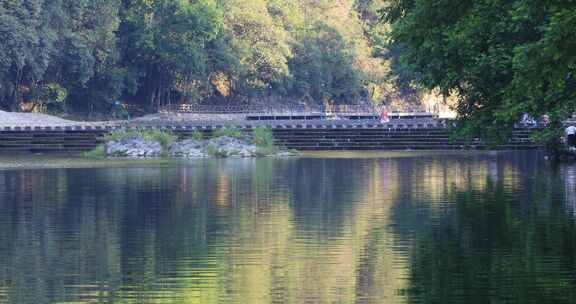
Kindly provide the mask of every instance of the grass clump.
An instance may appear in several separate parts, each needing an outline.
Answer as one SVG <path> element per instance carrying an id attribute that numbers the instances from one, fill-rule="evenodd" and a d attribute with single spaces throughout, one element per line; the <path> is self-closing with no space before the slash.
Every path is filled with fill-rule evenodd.
<path id="1" fill-rule="evenodd" d="M 162 146 L 164 150 L 168 150 L 170 146 L 171 145 L 177 140 L 177 136 L 171 133 L 171 132 L 159 130 L 151 130 L 153 131 L 148 131 L 148 140 L 159 142 Z"/>
<path id="2" fill-rule="evenodd" d="M 225 152 L 224 154 L 215 144 L 208 144 L 205 148 L 205 153 L 213 157 L 222 158 L 227 156 Z"/>
<path id="3" fill-rule="evenodd" d="M 252 135 L 252 143 L 257 146 L 256 154 L 259 156 L 266 156 L 273 155 L 279 152 L 280 150 L 275 144 L 272 128 L 261 126 L 254 129 Z"/>
<path id="4" fill-rule="evenodd" d="M 220 137 L 225 136 L 240 139 L 245 139 L 245 134 L 240 129 L 233 127 L 226 127 L 224 128 L 218 129 L 213 131 L 213 137 Z"/>
<path id="5" fill-rule="evenodd" d="M 259 126 L 261 127 L 258 127 L 253 130 L 252 143 L 257 146 L 260 147 L 273 147 L 274 145 L 274 139 L 273 132 L 271 128 L 267 127 Z"/>
<path id="6" fill-rule="evenodd" d="M 84 152 L 84 157 L 91 158 L 104 158 L 106 155 L 105 149 L 104 145 L 98 145 L 97 147 L 92 150 L 88 151 L 89 152 Z"/>
<path id="7" fill-rule="evenodd" d="M 204 139 L 204 135 L 201 131 L 195 130 L 197 131 L 194 131 L 192 135 L 192 139 L 193 139 L 197 141 L 202 141 Z"/>
<path id="8" fill-rule="evenodd" d="M 151 141 L 160 143 L 165 151 L 168 149 L 172 143 L 176 141 L 177 137 L 169 131 L 157 130 L 126 130 L 122 129 L 120 130 L 116 130 L 105 136 L 104 139 L 107 141 L 119 141 L 130 138 L 135 138 L 137 137 L 142 138 L 147 141 Z"/>

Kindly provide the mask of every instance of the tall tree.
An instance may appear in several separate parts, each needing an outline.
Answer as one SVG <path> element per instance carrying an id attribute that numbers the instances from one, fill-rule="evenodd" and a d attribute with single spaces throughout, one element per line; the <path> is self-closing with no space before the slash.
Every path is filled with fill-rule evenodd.
<path id="1" fill-rule="evenodd" d="M 225 21 L 227 30 L 231 33 L 237 51 L 236 55 L 243 68 L 239 85 L 241 90 L 248 93 L 270 93 L 273 89 L 281 90 L 282 84 L 289 75 L 287 61 L 292 55 L 288 42 L 288 34 L 270 13 L 266 0 L 226 0 L 223 5 L 225 13 Z"/>
<path id="2" fill-rule="evenodd" d="M 0 3 L 0 46 L 0 81 L 0 95 L 3 107 L 15 110 L 24 90 L 23 86 L 43 77 L 49 63 L 48 56 L 52 51 L 49 47 L 52 43 L 43 43 L 41 35 L 42 25 L 42 0 L 29 0 L 23 1 L 10 0 Z"/>
<path id="3" fill-rule="evenodd" d="M 324 102 L 331 103 L 352 103 L 359 99 L 362 89 L 362 85 L 360 81 L 360 73 L 354 68 L 353 63 L 354 58 L 342 37 L 335 29 L 323 23 L 319 22 L 297 41 L 295 48 L 295 56 L 290 62 L 290 67 L 294 78 L 293 93 L 306 97 L 320 103 Z"/>
<path id="4" fill-rule="evenodd" d="M 500 141 L 506 138 L 515 123 L 524 112 L 537 117 L 547 114 L 550 118 L 550 128 L 545 137 L 551 144 L 557 136 L 561 122 L 576 110 L 576 92 L 573 75 L 576 71 L 576 33 L 572 30 L 576 25 L 576 3 L 572 1 L 555 1 L 491 0 L 469 1 L 445 0 L 440 1 L 424 0 L 393 0 L 385 13 L 386 20 L 393 23 L 392 37 L 397 44 L 403 47 L 403 62 L 412 71 L 418 73 L 422 84 L 430 89 L 438 88 L 445 94 L 455 93 L 458 97 L 459 124 L 464 134 L 478 135 Z"/>
<path id="5" fill-rule="evenodd" d="M 16 1 L 8 0 L 0 3 L 0 75 L 0 103 L 3 107 L 15 110 L 23 104 L 34 106 L 55 102 L 63 103 L 68 90 L 85 88 L 90 79 L 112 65 L 116 64 L 116 33 L 118 22 L 118 0 L 90 0 L 71 1 L 57 0 L 53 1 L 37 0 Z"/>
<path id="6" fill-rule="evenodd" d="M 210 0 L 187 1 L 183 0 L 161 0 L 155 1 L 133 0 L 125 3 L 125 15 L 121 28 L 122 47 L 124 51 L 123 61 L 138 78 L 138 87 L 137 96 L 147 101 L 153 108 L 182 99 L 192 98 L 194 93 L 198 91 L 208 80 L 206 76 L 210 58 L 207 47 L 222 34 L 222 15 L 215 2 Z"/>

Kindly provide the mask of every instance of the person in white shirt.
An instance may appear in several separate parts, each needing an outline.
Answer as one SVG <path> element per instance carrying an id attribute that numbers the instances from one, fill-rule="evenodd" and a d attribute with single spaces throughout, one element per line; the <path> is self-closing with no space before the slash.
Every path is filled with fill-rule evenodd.
<path id="1" fill-rule="evenodd" d="M 568 147 L 572 147 L 576 146 L 576 126 L 572 125 L 570 126 L 569 126 L 565 129 L 565 133 L 567 142 Z"/>

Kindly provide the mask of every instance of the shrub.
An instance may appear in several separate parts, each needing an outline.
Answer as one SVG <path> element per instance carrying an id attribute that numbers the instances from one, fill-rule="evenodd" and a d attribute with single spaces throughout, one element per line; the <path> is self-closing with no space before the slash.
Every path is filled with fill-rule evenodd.
<path id="1" fill-rule="evenodd" d="M 86 152 L 84 152 L 84 157 L 93 158 L 102 158 L 106 156 L 105 149 L 104 145 L 98 145 L 97 147 L 90 151 Z"/>
<path id="2" fill-rule="evenodd" d="M 205 153 L 211 156 L 216 157 L 226 157 L 227 155 L 219 150 L 217 146 L 213 144 L 210 144 L 205 147 Z"/>
<path id="3" fill-rule="evenodd" d="M 256 127 L 253 132 L 252 143 L 259 147 L 273 147 L 274 145 L 274 138 L 273 133 L 271 128 L 267 127 Z"/>
<path id="4" fill-rule="evenodd" d="M 159 142 L 162 146 L 165 151 L 176 141 L 177 137 L 173 134 L 171 132 L 159 130 L 154 130 L 150 131 L 145 131 L 144 138 L 151 141 Z"/>
<path id="5" fill-rule="evenodd" d="M 204 139 L 204 135 L 201 131 L 195 130 L 197 131 L 194 131 L 192 135 L 192 139 L 199 141 L 202 141 Z"/>
<path id="6" fill-rule="evenodd" d="M 213 136 L 215 137 L 219 137 L 226 136 L 234 138 L 243 139 L 245 138 L 245 134 L 240 130 L 234 127 L 224 127 L 226 128 L 217 129 L 213 131 Z"/>

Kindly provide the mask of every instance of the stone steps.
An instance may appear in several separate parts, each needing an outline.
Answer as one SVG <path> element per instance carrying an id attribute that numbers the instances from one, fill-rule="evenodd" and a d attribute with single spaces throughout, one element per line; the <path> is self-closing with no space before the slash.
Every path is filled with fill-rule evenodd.
<path id="1" fill-rule="evenodd" d="M 437 148 L 447 146 L 453 146 L 457 148 L 465 147 L 484 146 L 488 146 L 480 143 L 476 144 L 472 143 L 450 143 L 442 142 L 434 143 L 412 142 L 390 142 L 386 143 L 378 142 L 361 143 L 353 142 L 329 142 L 307 143 L 286 143 L 278 142 L 277 145 L 286 147 L 290 148 L 301 147 L 312 147 L 335 146 L 342 147 L 346 146 L 351 147 L 369 147 L 369 146 L 386 148 L 392 146 L 402 146 L 406 147 L 417 146 L 425 146 L 431 148 Z M 511 143 L 500 146 L 534 147 L 535 145 L 531 143 Z"/>
<path id="2" fill-rule="evenodd" d="M 488 149 L 488 146 L 478 141 L 469 142 L 460 140 L 451 141 L 448 130 L 441 128 L 388 128 L 384 126 L 348 125 L 315 126 L 305 125 L 284 125 L 273 128 L 276 144 L 295 150 L 441 150 L 468 149 Z M 25 152 L 71 152 L 91 150 L 103 141 L 103 136 L 115 128 L 67 128 L 34 128 L 0 129 L 0 152 L 20 151 Z M 530 138 L 531 130 L 516 130 L 511 141 L 504 145 L 497 147 L 497 149 L 535 149 L 540 147 L 534 144 Z M 160 128 L 170 130 L 181 138 L 191 138 L 195 132 L 200 131 L 208 138 L 215 127 L 173 126 L 165 126 Z M 245 132 L 251 132 L 252 126 L 243 126 Z"/>
<path id="3" fill-rule="evenodd" d="M 482 150 L 487 150 L 492 148 L 484 145 L 472 146 L 444 145 L 431 147 L 426 145 L 400 145 L 378 146 L 348 146 L 345 145 L 341 146 L 320 146 L 316 147 L 310 146 L 292 146 L 291 149 L 302 151 L 360 151 L 399 150 L 461 150 L 465 149 Z M 536 145 L 530 146 L 506 145 L 496 147 L 497 150 L 529 150 L 538 149 L 542 147 Z"/>
<path id="4" fill-rule="evenodd" d="M 348 128 L 319 128 L 310 130 L 294 129 L 278 129 L 274 130 L 277 145 L 299 150 L 425 150 L 483 149 L 487 149 L 491 147 L 478 141 L 451 140 L 448 130 L 436 128 L 422 129 Z M 534 149 L 538 148 L 531 139 L 531 130 L 517 130 L 513 132 L 513 137 L 507 144 L 496 147 L 496 149 Z"/>

